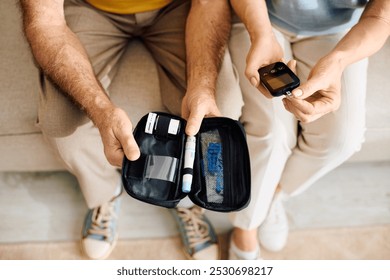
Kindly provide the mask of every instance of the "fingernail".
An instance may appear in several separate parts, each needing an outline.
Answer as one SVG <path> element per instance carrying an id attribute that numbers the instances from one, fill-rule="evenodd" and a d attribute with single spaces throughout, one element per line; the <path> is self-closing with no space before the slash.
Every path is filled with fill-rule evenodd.
<path id="1" fill-rule="evenodd" d="M 251 83 L 253 87 L 257 87 L 258 83 L 257 79 L 255 77 L 251 77 L 250 82 Z"/>
<path id="2" fill-rule="evenodd" d="M 303 91 L 300 89 L 298 89 L 294 91 L 294 96 L 297 97 L 301 97 L 303 95 Z"/>
<path id="3" fill-rule="evenodd" d="M 296 60 L 292 60 L 292 67 L 295 68 L 297 64 L 297 61 Z"/>
<path id="4" fill-rule="evenodd" d="M 131 150 L 130 152 L 130 156 L 129 160 L 133 161 L 137 160 L 140 156 L 140 151 L 138 150 Z"/>
<path id="5" fill-rule="evenodd" d="M 188 135 L 194 135 L 195 133 L 194 134 L 195 130 L 195 126 L 194 125 L 190 125 L 186 128 L 187 134 Z"/>

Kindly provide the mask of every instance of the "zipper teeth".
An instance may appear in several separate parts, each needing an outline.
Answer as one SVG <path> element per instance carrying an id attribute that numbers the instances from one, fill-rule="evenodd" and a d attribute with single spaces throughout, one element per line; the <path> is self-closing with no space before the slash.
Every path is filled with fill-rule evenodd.
<path id="1" fill-rule="evenodd" d="M 239 151 L 235 153 L 234 152 L 234 156 L 230 155 L 231 167 L 232 172 L 231 175 L 232 180 L 229 180 L 230 184 L 230 189 L 232 206 L 237 204 L 237 196 L 235 192 L 236 188 L 237 190 L 240 174 L 239 175 L 238 172 L 239 168 L 234 168 L 234 164 L 232 163 L 241 163 L 239 159 Z M 230 151 L 236 151 L 235 146 L 234 148 L 233 142 L 231 138 L 229 138 L 229 145 Z M 233 137 L 235 137 L 235 132 L 237 131 L 233 131 Z"/>
<path id="2" fill-rule="evenodd" d="M 229 206 L 227 207 L 231 207 L 236 204 L 234 191 L 232 187 L 234 183 L 233 180 L 235 180 L 235 176 L 236 171 L 234 167 L 235 158 L 232 157 L 233 145 L 233 141 L 231 141 L 231 135 L 224 130 L 219 130 L 220 135 L 222 135 L 221 139 L 223 139 L 222 149 L 222 158 L 224 167 L 223 172 L 224 178 L 223 182 L 224 186 L 224 197 L 223 204 Z M 226 168 L 227 165 L 230 168 Z"/>

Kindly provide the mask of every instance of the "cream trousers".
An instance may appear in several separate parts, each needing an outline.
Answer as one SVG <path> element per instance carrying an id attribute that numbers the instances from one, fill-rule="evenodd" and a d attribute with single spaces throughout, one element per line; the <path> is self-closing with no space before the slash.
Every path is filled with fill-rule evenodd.
<path id="1" fill-rule="evenodd" d="M 244 74 L 246 56 L 250 47 L 249 36 L 242 23 L 238 23 L 233 28 L 229 47 L 232 59 L 240 75 L 240 85 L 243 94 L 244 104 L 241 120 L 245 127 L 251 158 L 252 186 L 251 201 L 247 208 L 230 216 L 233 226 L 245 229 L 252 229 L 257 227 L 262 223 L 266 216 L 276 188 L 279 184 L 284 192 L 288 195 L 296 195 L 305 190 L 317 180 L 349 158 L 352 154 L 359 150 L 364 139 L 365 123 L 365 104 L 367 60 L 363 60 L 348 67 L 344 72 L 342 78 L 342 99 L 340 108 L 335 112 L 329 114 L 309 124 L 302 124 L 297 121 L 294 116 L 285 110 L 280 98 L 267 99 L 250 84 Z M 343 34 L 327 36 L 304 38 L 295 38 L 274 30 L 280 43 L 284 50 L 286 61 L 294 58 L 297 62 L 297 73 L 302 82 L 306 80 L 311 69 L 317 61 L 334 47 Z"/>

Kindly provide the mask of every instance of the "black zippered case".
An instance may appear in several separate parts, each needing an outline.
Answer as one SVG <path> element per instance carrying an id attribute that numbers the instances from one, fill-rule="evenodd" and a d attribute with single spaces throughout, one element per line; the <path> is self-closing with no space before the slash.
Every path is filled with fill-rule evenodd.
<path id="1" fill-rule="evenodd" d="M 141 156 L 137 161 L 130 161 L 125 157 L 123 162 L 122 173 L 122 180 L 124 188 L 129 195 L 134 198 L 150 204 L 171 208 L 175 207 L 187 194 L 193 203 L 203 208 L 220 212 L 237 211 L 246 207 L 250 199 L 250 162 L 244 129 L 238 121 L 223 117 L 204 118 L 196 138 L 195 155 L 191 191 L 187 193 L 182 192 L 182 177 L 184 161 L 184 153 L 186 138 L 185 131 L 186 121 L 180 117 L 165 113 L 157 112 L 152 112 L 142 118 L 137 125 L 134 131 L 134 136 L 140 148 Z"/>

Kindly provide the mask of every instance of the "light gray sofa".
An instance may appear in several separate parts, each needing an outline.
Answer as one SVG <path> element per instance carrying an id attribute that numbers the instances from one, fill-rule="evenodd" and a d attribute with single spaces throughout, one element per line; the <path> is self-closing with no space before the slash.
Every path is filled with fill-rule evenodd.
<path id="1" fill-rule="evenodd" d="M 20 14 L 15 0 L 2 0 L 0 4 L 0 17 L 2 21 L 0 28 L 0 121 L 0 171 L 43 171 L 64 170 L 63 166 L 56 158 L 45 142 L 39 130 L 35 125 L 37 115 L 38 93 L 38 71 L 33 62 L 27 45 L 22 34 Z M 390 61 L 390 42 L 377 54 L 370 59 L 367 102 L 367 125 L 366 140 L 361 151 L 350 160 L 363 161 L 390 161 L 390 112 L 388 108 L 390 103 L 390 83 L 388 66 Z M 140 95 L 149 91 L 159 91 L 157 80 L 157 73 L 152 60 L 140 42 L 132 42 L 129 47 L 123 63 L 128 64 L 122 68 L 130 69 L 131 73 L 124 73 L 120 71 L 111 88 L 112 98 L 116 103 L 127 110 L 131 109 L 130 100 L 126 99 L 126 88 L 136 88 Z M 133 79 L 127 79 L 129 75 Z"/>
<path id="2" fill-rule="evenodd" d="M 35 124 L 37 116 L 39 94 L 38 93 L 39 72 L 33 61 L 30 51 L 22 32 L 20 11 L 16 0 L 5 0 L 0 2 L 0 15 L 3 20 L 0 29 L 2 35 L 0 39 L 0 82 L 1 86 L 0 103 L 0 153 L 1 157 L 0 164 L 0 171 L 45 171 L 64 170 L 64 167 L 45 142 L 39 129 Z M 126 73 L 121 69 L 110 87 L 111 96 L 114 102 L 131 113 L 132 120 L 135 124 L 138 119 L 149 111 L 160 109 L 149 107 L 145 112 L 136 110 L 140 107 L 144 108 L 151 103 L 155 104 L 160 102 L 137 101 L 143 102 L 142 106 L 130 102 L 125 93 L 130 89 L 136 89 L 139 95 L 150 99 L 150 94 L 144 94 L 150 92 L 160 92 L 157 77 L 157 71 L 152 58 L 139 41 L 134 41 L 129 45 L 129 49 L 125 54 L 121 68 L 131 69 L 131 73 Z"/>

